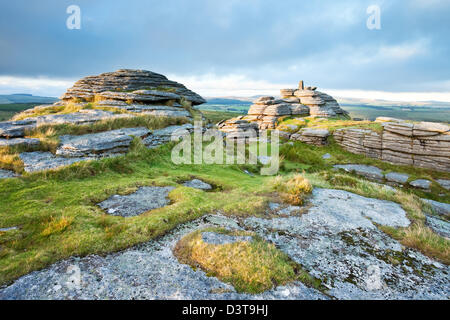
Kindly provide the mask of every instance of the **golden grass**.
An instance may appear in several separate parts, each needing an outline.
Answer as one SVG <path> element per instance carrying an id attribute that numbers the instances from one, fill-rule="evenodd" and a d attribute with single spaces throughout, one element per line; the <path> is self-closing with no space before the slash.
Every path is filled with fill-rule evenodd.
<path id="1" fill-rule="evenodd" d="M 41 233 L 41 235 L 45 237 L 54 234 L 60 233 L 66 230 L 72 223 L 74 219 L 73 217 L 66 217 L 62 217 L 57 219 L 53 217 L 51 217 L 50 221 L 45 228 Z"/>
<path id="2" fill-rule="evenodd" d="M 32 109 L 27 110 L 16 115 L 11 120 L 22 120 L 26 118 L 34 117 L 51 114 L 62 114 L 73 113 L 83 109 L 87 106 L 85 105 L 71 102 L 61 106 L 59 105 L 53 106 L 55 105 L 50 105 L 46 107 L 40 107 Z"/>
<path id="3" fill-rule="evenodd" d="M 237 232 L 232 233 L 221 229 L 207 229 L 200 231 L 196 231 L 186 236 L 179 241 L 174 249 L 174 253 L 181 263 L 189 264 L 194 267 L 199 267 L 210 275 L 216 277 L 225 282 L 232 284 L 238 292 L 260 293 L 270 289 L 276 286 L 285 284 L 291 281 L 298 280 L 304 281 L 308 285 L 316 287 L 320 287 L 320 282 L 301 269 L 301 267 L 290 259 L 287 255 L 279 250 L 272 244 L 267 242 L 254 235 L 252 242 L 244 241 L 221 245 L 217 245 L 205 243 L 202 239 L 202 232 L 207 231 L 237 235 L 249 235 L 249 233 Z"/>
<path id="4" fill-rule="evenodd" d="M 304 177 L 300 174 L 296 174 L 291 178 L 286 179 L 278 175 L 273 181 L 273 186 L 274 190 L 278 192 L 282 200 L 289 203 L 293 205 L 302 205 L 307 196 L 312 192 L 313 188 L 309 180 Z"/>
<path id="5" fill-rule="evenodd" d="M 24 166 L 22 161 L 20 158 L 18 153 L 11 153 L 7 148 L 3 148 L 5 149 L 0 150 L 0 168 L 3 169 L 8 170 L 12 170 L 16 172 L 20 172 L 23 171 Z"/>

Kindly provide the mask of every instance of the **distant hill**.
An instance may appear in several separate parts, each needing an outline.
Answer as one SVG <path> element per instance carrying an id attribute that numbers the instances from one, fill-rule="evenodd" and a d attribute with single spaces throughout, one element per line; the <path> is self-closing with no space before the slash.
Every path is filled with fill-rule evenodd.
<path id="1" fill-rule="evenodd" d="M 28 103 L 52 103 L 57 101 L 59 99 L 52 97 L 48 97 L 34 96 L 30 94 L 26 94 L 20 93 L 18 94 L 0 95 L 0 104 L 7 104 Z"/>
<path id="2" fill-rule="evenodd" d="M 335 97 L 339 104 L 344 105 L 372 106 L 377 106 L 381 107 L 385 106 L 390 107 L 425 107 L 432 108 L 430 107 L 446 108 L 450 108 L 450 102 L 434 101 L 393 101 L 377 99 L 367 99 L 351 98 Z"/>
<path id="3" fill-rule="evenodd" d="M 230 98 L 226 97 L 228 98 L 208 98 L 206 99 L 208 104 L 230 104 L 228 105 L 248 103 L 252 101 L 247 98 Z"/>

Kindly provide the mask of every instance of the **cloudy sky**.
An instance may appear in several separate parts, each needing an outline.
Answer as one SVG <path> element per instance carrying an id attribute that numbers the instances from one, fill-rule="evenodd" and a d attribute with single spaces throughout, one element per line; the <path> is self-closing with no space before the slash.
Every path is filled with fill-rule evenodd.
<path id="1" fill-rule="evenodd" d="M 0 8 L 0 94 L 22 92 L 44 95 L 59 96 L 76 80 L 82 77 L 123 68 L 147 69 L 164 74 L 205 96 L 276 94 L 280 87 L 294 87 L 301 78 L 309 85 L 315 85 L 338 96 L 409 100 L 433 100 L 450 101 L 450 0 L 304 0 L 157 0 L 104 1 L 100 0 L 35 0 L 1 1 Z M 71 5 L 78 5 L 81 10 L 81 30 L 71 30 L 66 27 L 66 8 Z M 381 9 L 381 30 L 367 29 L 367 7 L 377 4 Z"/>

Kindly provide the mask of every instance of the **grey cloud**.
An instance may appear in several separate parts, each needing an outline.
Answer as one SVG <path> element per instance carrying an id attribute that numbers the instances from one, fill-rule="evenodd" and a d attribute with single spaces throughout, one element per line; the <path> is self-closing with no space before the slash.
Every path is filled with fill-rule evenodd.
<path id="1" fill-rule="evenodd" d="M 450 44 L 447 39 L 450 31 L 450 3 L 445 1 L 379 1 L 375 0 L 351 1 L 316 0 L 312 1 L 287 0 L 283 1 L 255 0 L 242 1 L 180 0 L 156 1 L 133 0 L 125 1 L 32 1 L 18 0 L 12 2 L 2 2 L 0 13 L 0 75 L 29 76 L 43 75 L 51 77 L 74 78 L 121 68 L 143 68 L 166 74 L 195 75 L 214 72 L 218 75 L 243 74 L 251 78 L 281 83 L 295 83 L 300 77 L 324 87 L 361 89 L 417 91 L 419 86 L 437 90 L 449 91 Z M 366 8 L 373 3 L 382 5 L 382 30 L 372 32 L 366 28 Z M 82 11 L 82 30 L 69 30 L 65 28 L 66 9 L 69 4 L 79 4 Z M 409 50 L 419 43 L 424 47 L 408 56 L 403 50 Z"/>

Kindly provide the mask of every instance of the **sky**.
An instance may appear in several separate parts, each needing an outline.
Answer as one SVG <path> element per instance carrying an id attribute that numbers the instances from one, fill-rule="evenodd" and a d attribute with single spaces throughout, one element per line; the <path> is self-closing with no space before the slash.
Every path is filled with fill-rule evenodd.
<path id="1" fill-rule="evenodd" d="M 425 100 L 450 101 L 450 0 L 308 0 L 220 0 L 131 0 L 125 1 L 77 0 L 16 0 L 0 2 L 0 94 L 21 93 L 49 96 L 59 96 L 77 80 L 83 77 L 124 68 L 149 70 L 166 75 L 169 79 L 178 81 L 204 96 L 249 96 L 263 94 L 277 94 L 280 88 L 294 88 L 300 80 L 338 96 L 410 101 Z M 70 5 L 78 5 L 81 11 L 80 29 L 68 29 L 66 23 L 70 15 L 66 11 Z M 373 15 L 366 10 L 373 5 L 380 7 L 380 29 L 368 29 L 367 22 Z"/>

